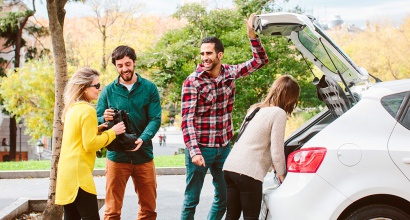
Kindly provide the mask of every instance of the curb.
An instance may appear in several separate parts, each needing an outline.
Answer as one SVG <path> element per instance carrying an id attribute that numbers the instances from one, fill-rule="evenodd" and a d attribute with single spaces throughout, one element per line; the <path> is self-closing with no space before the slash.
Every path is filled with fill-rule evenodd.
<path id="1" fill-rule="evenodd" d="M 24 170 L 22 171 L 0 171 L 0 179 L 10 179 L 29 178 L 49 178 L 50 176 L 50 171 L 48 170 Z M 186 173 L 186 168 L 184 167 L 166 167 L 162 168 L 156 168 L 156 174 L 159 175 L 185 175 Z M 97 169 L 93 171 L 93 176 L 105 176 L 105 170 L 103 169 Z"/>
<path id="2" fill-rule="evenodd" d="M 0 219 L 3 220 L 12 220 L 21 215 L 30 211 L 43 212 L 46 206 L 47 200 L 46 198 L 42 199 L 37 199 L 21 198 L 19 199 L 18 199 L 14 202 L 0 211 Z M 97 199 L 98 205 L 98 209 L 100 210 L 104 205 L 105 198 L 103 197 L 98 197 Z"/>
<path id="3" fill-rule="evenodd" d="M 10 220 L 17 216 L 18 216 L 23 213 L 27 210 L 29 209 L 29 199 L 27 198 L 22 198 L 18 199 L 14 202 L 0 211 L 0 219 L 5 220 Z"/>

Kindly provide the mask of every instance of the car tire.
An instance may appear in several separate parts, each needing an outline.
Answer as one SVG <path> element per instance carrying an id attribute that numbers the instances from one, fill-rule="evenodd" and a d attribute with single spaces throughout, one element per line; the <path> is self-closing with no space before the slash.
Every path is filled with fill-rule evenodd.
<path id="1" fill-rule="evenodd" d="M 361 208 L 355 211 L 344 220 L 362 220 L 367 219 L 365 220 L 383 218 L 397 220 L 406 219 L 410 219 L 410 215 L 398 208 L 389 205 L 381 204 L 377 204 L 373 205 L 369 205 Z"/>

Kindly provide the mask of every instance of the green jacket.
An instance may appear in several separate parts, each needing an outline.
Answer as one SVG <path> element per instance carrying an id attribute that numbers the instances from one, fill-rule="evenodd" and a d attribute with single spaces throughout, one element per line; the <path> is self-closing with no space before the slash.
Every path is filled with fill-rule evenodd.
<path id="1" fill-rule="evenodd" d="M 137 73 L 138 79 L 130 91 L 124 86 L 119 83 L 119 77 L 103 89 L 99 97 L 96 110 L 99 124 L 104 123 L 104 118 L 103 116 L 105 109 L 112 107 L 118 109 L 127 111 L 132 127 L 132 129 L 144 142 L 140 149 L 135 152 L 123 152 L 107 151 L 107 158 L 114 162 L 125 163 L 142 164 L 151 161 L 153 158 L 153 147 L 151 139 L 155 136 L 160 127 L 161 121 L 161 108 L 160 99 L 157 87 L 151 82 L 143 78 Z"/>

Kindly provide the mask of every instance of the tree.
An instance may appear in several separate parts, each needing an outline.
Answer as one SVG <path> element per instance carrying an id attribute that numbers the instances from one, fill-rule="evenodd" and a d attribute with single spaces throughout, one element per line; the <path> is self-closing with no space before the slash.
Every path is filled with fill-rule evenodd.
<path id="1" fill-rule="evenodd" d="M 236 5 L 238 9 L 238 12 L 246 16 L 246 15 L 250 15 L 252 13 L 260 13 L 267 12 L 282 11 L 282 9 L 278 4 L 277 5 L 275 0 L 233 0 L 233 1 Z M 284 2 L 288 2 L 290 0 L 284 0 Z"/>
<path id="2" fill-rule="evenodd" d="M 33 141 L 44 135 L 52 138 L 53 128 L 54 112 L 49 110 L 54 107 L 55 99 L 55 82 L 54 69 L 53 65 L 54 61 L 52 57 L 44 56 L 40 58 L 37 56 L 25 62 L 24 66 L 11 72 L 0 81 L 0 94 L 3 99 L 3 106 L 18 117 L 25 117 L 25 132 L 30 135 Z M 92 56 L 88 57 L 87 53 L 96 54 L 101 48 L 101 44 L 93 44 L 95 41 L 95 35 L 92 31 L 96 32 L 86 18 L 73 18 L 71 19 L 65 19 L 64 26 L 65 39 L 69 42 L 65 46 L 71 50 L 67 50 L 67 63 L 68 73 L 72 73 L 80 66 L 89 66 L 96 69 L 99 67 L 98 58 Z M 136 19 L 128 25 L 132 27 L 128 33 L 123 35 L 122 39 L 127 41 L 121 43 L 134 45 L 137 51 L 144 51 L 147 45 L 154 45 L 161 34 L 166 30 L 174 28 L 182 24 L 174 19 L 170 18 L 165 19 L 155 16 L 143 16 Z M 100 80 L 103 85 L 109 84 L 117 74 L 112 64 L 108 66 L 110 70 L 100 75 Z M 120 38 L 115 38 L 115 43 L 109 43 L 110 48 L 118 45 L 117 41 Z M 118 36 L 121 32 L 113 28 L 113 36 Z M 74 55 L 80 55 L 84 57 L 77 59 Z M 45 43 L 50 39 L 40 39 Z M 71 42 L 76 43 L 75 45 L 70 44 Z M 82 29 L 77 29 L 78 25 Z M 91 47 L 86 47 L 87 43 Z"/>
<path id="3" fill-rule="evenodd" d="M 3 6 L 8 8 L 17 7 L 20 9 L 15 12 L 1 12 L 0 21 L 0 38 L 5 39 L 5 43 L 1 46 L 3 47 L 0 52 L 6 50 L 6 53 L 13 53 L 14 51 L 14 56 L 10 60 L 0 59 L 0 76 L 2 77 L 6 76 L 5 71 L 10 62 L 14 61 L 14 69 L 20 68 L 20 52 L 22 47 L 24 47 L 25 43 L 24 39 L 22 38 L 22 34 L 28 20 L 35 13 L 34 0 L 33 1 L 33 6 L 34 10 L 28 10 L 22 2 L 18 1 L 7 1 L 8 5 Z M 17 127 L 16 120 L 16 115 L 12 113 L 11 116 L 9 125 L 10 137 L 9 135 L 10 151 L 10 158 L 15 161 L 16 153 Z M 0 98 L 0 104 L 2 104 L 2 98 Z M 14 47 L 14 50 L 8 48 L 11 48 Z"/>
<path id="4" fill-rule="evenodd" d="M 129 30 L 129 24 L 133 21 L 135 13 L 137 12 L 139 5 L 134 2 L 135 1 L 123 0 L 112 1 L 110 0 L 90 0 L 86 2 L 92 9 L 96 17 L 90 17 L 90 20 L 94 26 L 98 29 L 102 37 L 102 47 L 101 66 L 101 70 L 105 70 L 107 66 L 106 45 L 107 39 L 109 35 L 108 31 L 110 30 L 111 26 L 118 24 L 122 27 L 122 34 Z"/>
<path id="5" fill-rule="evenodd" d="M 52 155 L 50 175 L 50 184 L 48 198 L 46 207 L 43 213 L 43 219 L 50 220 L 62 218 L 62 207 L 55 204 L 55 195 L 57 172 L 62 140 L 63 127 L 61 119 L 61 114 L 64 107 L 63 98 L 63 94 L 65 86 L 68 80 L 67 71 L 67 66 L 65 44 L 63 32 L 65 13 L 64 7 L 68 0 L 47 0 L 47 9 L 49 20 L 49 24 L 52 41 L 52 45 L 54 58 L 55 78 L 55 97 L 53 130 L 52 145 L 54 146 L 52 150 Z"/>
<path id="6" fill-rule="evenodd" d="M 137 67 L 150 72 L 153 80 L 160 88 L 163 102 L 163 106 L 169 106 L 173 103 L 180 103 L 182 84 L 188 75 L 192 73 L 200 61 L 199 54 L 200 36 L 215 36 L 221 39 L 225 47 L 225 54 L 222 62 L 234 64 L 243 62 L 251 58 L 251 54 L 249 42 L 246 36 L 246 27 L 242 19 L 250 15 L 240 15 L 236 10 L 223 9 L 213 10 L 206 12 L 202 6 L 198 4 L 181 6 L 175 14 L 176 17 L 187 19 L 188 23 L 183 29 L 173 30 L 165 34 L 154 48 L 143 55 Z M 269 37 L 260 37 L 267 52 L 270 62 L 256 73 L 237 81 L 236 82 L 236 95 L 233 116 L 234 127 L 238 129 L 247 110 L 251 104 L 261 101 L 260 98 L 266 95 L 272 82 L 281 74 L 292 74 L 303 87 L 301 97 L 301 106 L 307 107 L 321 103 L 314 94 L 315 87 L 310 83 L 314 77 L 294 46 L 290 45 L 285 38 Z M 243 11 L 250 11 L 245 8 L 252 5 L 238 6 L 243 7 Z M 265 2 L 272 4 L 273 0 Z M 266 6 L 266 10 L 270 8 Z"/>
<path id="7" fill-rule="evenodd" d="M 8 76 L 3 79 L 0 85 L 0 94 L 4 100 L 3 105 L 11 112 L 15 115 L 20 117 L 24 116 L 25 120 L 25 132 L 32 137 L 32 141 L 36 141 L 44 135 L 47 136 L 52 136 L 53 114 L 50 110 L 54 108 L 54 69 L 52 66 L 52 61 L 45 58 L 38 60 L 31 60 L 22 67 L 9 73 Z"/>
<path id="8" fill-rule="evenodd" d="M 378 22 L 373 24 L 369 22 L 364 30 L 357 32 L 349 32 L 345 30 L 340 30 L 328 31 L 328 34 L 338 43 L 357 65 L 364 67 L 368 72 L 384 81 L 409 78 L 410 76 L 410 65 L 407 58 L 410 54 L 410 15 L 399 25 L 387 21 L 383 22 Z"/>

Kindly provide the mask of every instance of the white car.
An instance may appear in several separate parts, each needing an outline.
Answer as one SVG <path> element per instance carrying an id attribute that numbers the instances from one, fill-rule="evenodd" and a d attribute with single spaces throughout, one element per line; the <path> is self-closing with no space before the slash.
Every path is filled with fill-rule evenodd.
<path id="1" fill-rule="evenodd" d="M 315 23 L 313 18 L 304 15 L 288 13 L 257 14 L 254 21 L 254 28 L 261 35 L 288 37 L 302 54 L 323 72 L 321 79 L 316 79 L 312 82 L 316 85 L 318 97 L 326 104 L 326 108 L 295 131 L 285 142 L 285 153 L 287 157 L 287 175 L 280 187 L 274 184 L 272 172 L 265 177 L 261 219 L 293 220 L 366 219 L 388 219 L 401 220 L 410 219 L 410 79 L 382 82 L 371 83 L 370 78 L 373 77 L 364 70 L 356 66 L 353 62 Z"/>

